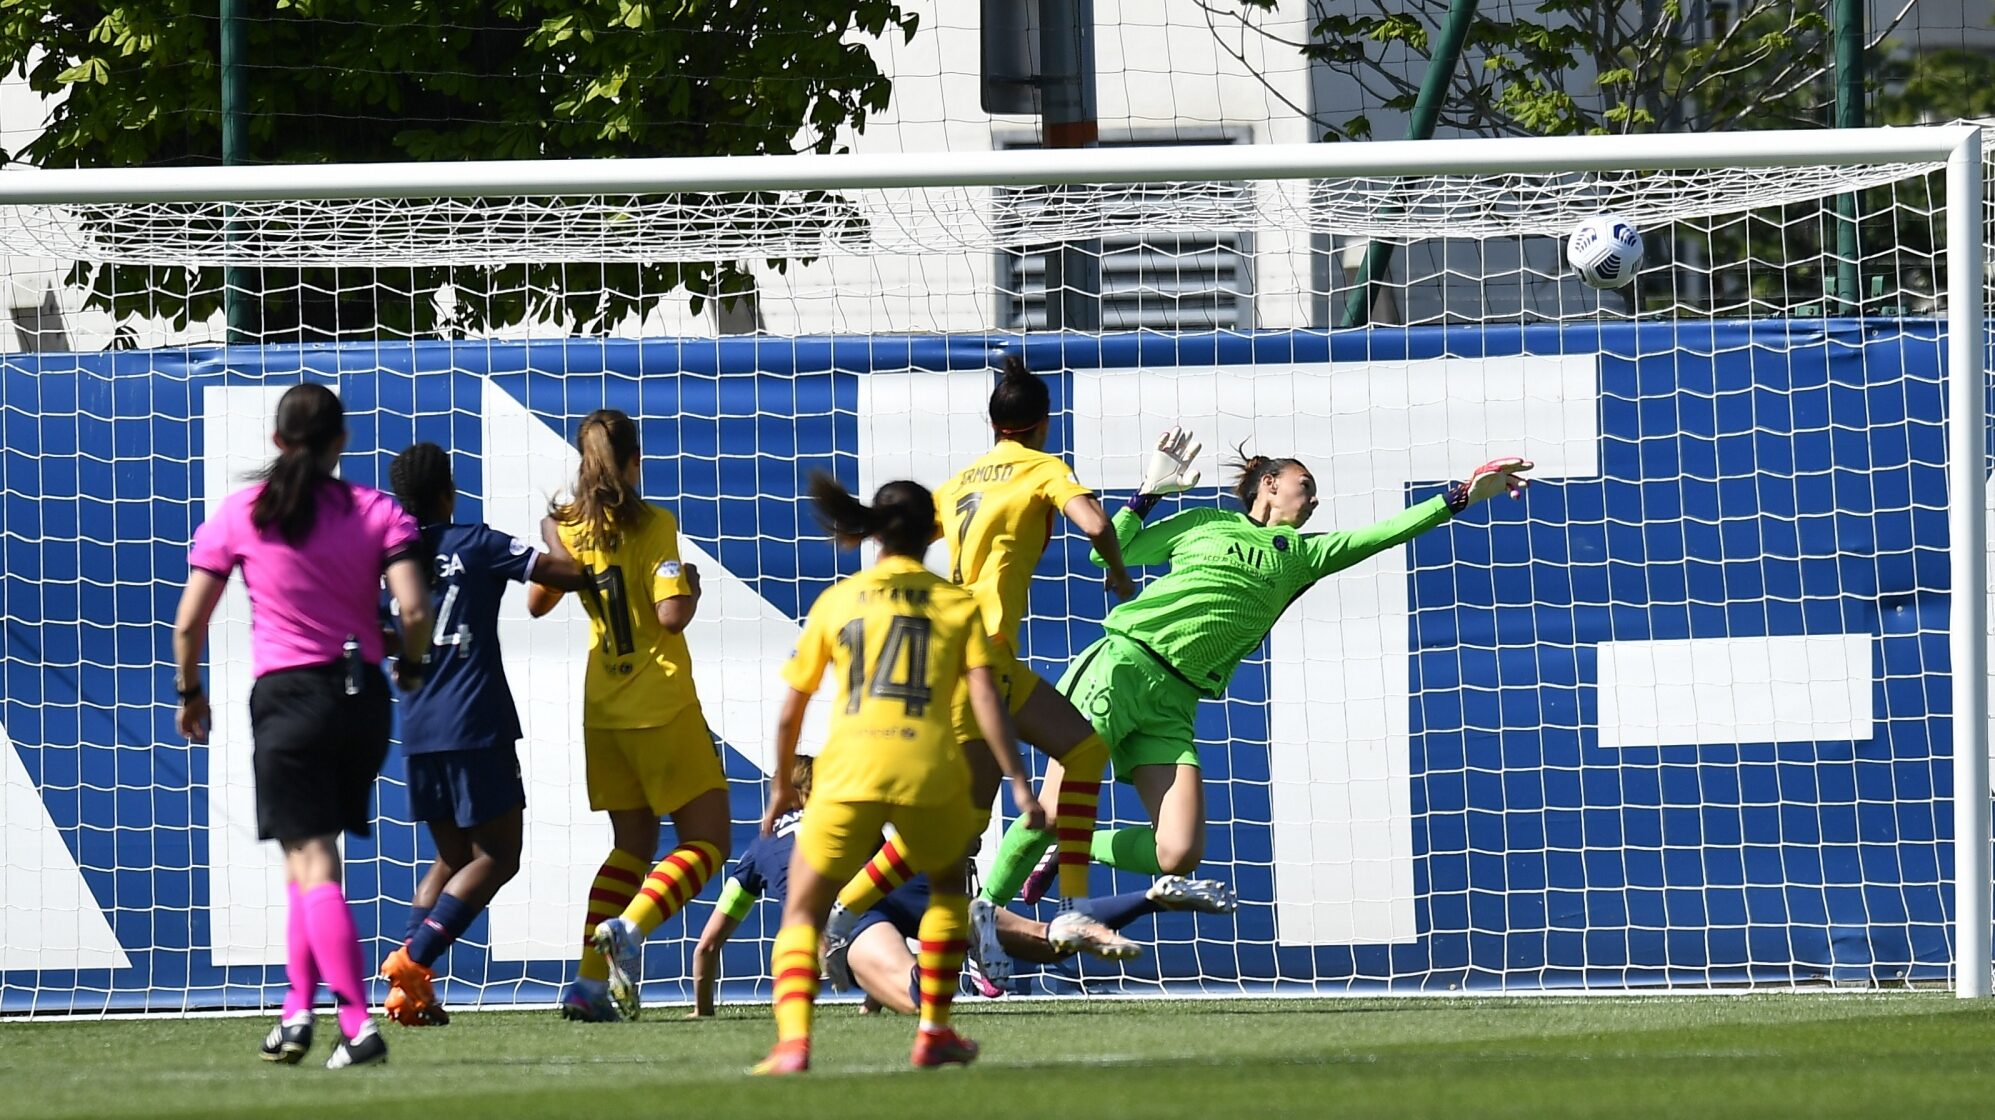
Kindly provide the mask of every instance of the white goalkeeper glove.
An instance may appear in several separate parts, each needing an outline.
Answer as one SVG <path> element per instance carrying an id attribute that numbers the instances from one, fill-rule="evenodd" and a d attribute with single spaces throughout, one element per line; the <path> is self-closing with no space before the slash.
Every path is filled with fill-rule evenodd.
<path id="1" fill-rule="evenodd" d="M 1196 487 L 1202 474 L 1191 466 L 1202 448 L 1192 433 L 1174 425 L 1160 437 L 1149 459 L 1139 494 L 1157 496 L 1177 493 Z"/>

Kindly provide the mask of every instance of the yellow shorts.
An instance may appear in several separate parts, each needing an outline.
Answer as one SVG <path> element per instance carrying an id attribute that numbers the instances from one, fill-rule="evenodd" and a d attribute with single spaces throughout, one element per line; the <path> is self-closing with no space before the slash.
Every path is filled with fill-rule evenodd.
<path id="1" fill-rule="evenodd" d="M 1008 643 L 1003 638 L 992 638 L 991 643 L 991 662 L 989 666 L 1001 697 L 1015 718 L 1042 681 L 1025 663 L 1018 659 Z M 977 723 L 970 701 L 967 679 L 955 691 L 952 703 L 952 718 L 958 743 L 982 741 L 985 735 Z"/>
<path id="2" fill-rule="evenodd" d="M 691 704 L 664 726 L 643 728 L 610 728 L 584 727 L 586 781 L 591 810 L 600 811 L 650 810 L 660 816 L 668 815 L 710 790 L 726 790 L 726 780 L 717 747 L 698 704 Z"/>
<path id="3" fill-rule="evenodd" d="M 966 802 L 955 806 L 908 806 L 877 802 L 841 802 L 813 797 L 797 834 L 795 849 L 817 873 L 842 885 L 853 878 L 881 847 L 883 826 L 891 823 L 906 846 L 909 865 L 915 872 L 933 875 L 946 870 L 967 856 L 977 837 L 976 818 Z"/>

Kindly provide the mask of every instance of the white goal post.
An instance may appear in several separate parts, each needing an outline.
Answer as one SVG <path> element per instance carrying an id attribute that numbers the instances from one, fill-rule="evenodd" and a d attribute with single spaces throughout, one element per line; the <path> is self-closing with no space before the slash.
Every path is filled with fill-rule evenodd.
<path id="1" fill-rule="evenodd" d="M 1206 707 L 1200 742 L 1238 757 L 1215 766 L 1210 860 L 1241 882 L 1253 925 L 1158 925 L 1151 971 L 1050 977 L 1047 984 L 1230 991 L 1745 985 L 1937 980 L 1921 935 L 1949 941 L 1945 978 L 1962 999 L 1991 995 L 1995 894 L 1991 854 L 1987 466 L 1989 208 L 1981 128 L 1956 125 L 1831 131 L 770 157 L 8 172 L 0 175 L 0 257 L 107 292 L 115 269 L 270 272 L 305 293 L 305 271 L 736 262 L 756 271 L 763 334 L 695 339 L 698 312 L 577 312 L 558 284 L 529 292 L 533 323 L 278 347 L 259 337 L 224 347 L 220 316 L 168 325 L 119 305 L 140 349 L 82 355 L 15 354 L 0 364 L 0 409 L 34 435 L 1 481 L 0 536 L 33 553 L 11 585 L 39 640 L 0 651 L 9 815 L 0 832 L 0 1012 L 263 1005 L 279 987 L 281 891 L 241 830 L 246 744 L 247 647 L 225 636 L 213 650 L 218 746 L 200 757 L 168 741 L 170 689 L 153 619 L 115 591 L 172 588 L 191 524 L 263 447 L 269 388 L 316 376 L 339 381 L 362 425 L 347 467 L 371 481 L 404 442 L 462 432 L 458 484 L 490 523 L 517 533 L 563 479 L 573 409 L 616 404 L 648 423 L 647 452 L 685 458 L 654 498 L 684 510 L 689 554 L 716 574 L 691 642 L 709 719 L 729 755 L 742 848 L 773 719 L 775 671 L 804 607 L 837 569 L 785 481 L 823 465 L 862 487 L 906 475 L 934 484 L 979 441 L 989 353 L 1020 344 L 1061 381 L 1062 451 L 1085 483 L 1126 489 L 1136 456 L 1129 438 L 1165 416 L 1225 440 L 1314 456 L 1333 528 L 1425 495 L 1466 457 L 1552 416 L 1576 427 L 1541 439 L 1576 489 L 1534 530 L 1531 504 L 1458 526 L 1459 538 L 1328 582 L 1301 602 L 1243 672 L 1238 699 Z M 1616 547 L 1677 535 L 1644 564 L 1750 562 L 1731 529 L 1764 516 L 1791 530 L 1899 507 L 1924 536 L 1870 545 L 1904 559 L 1924 600 L 1946 596 L 1947 703 L 1891 715 L 1892 682 L 1940 675 L 1919 653 L 1898 669 L 1879 643 L 1937 638 L 1935 624 L 1848 643 L 1851 682 L 1883 666 L 1846 724 L 1914 724 L 1965 796 L 1919 793 L 1904 752 L 1864 759 L 1865 731 L 1825 732 L 1785 700 L 1781 638 L 1818 636 L 1815 621 L 1782 631 L 1768 605 L 1750 637 L 1771 676 L 1737 675 L 1725 717 L 1691 711 L 1683 725 L 1749 728 L 1672 738 L 1670 697 L 1702 696 L 1663 663 L 1709 657 L 1726 622 L 1627 625 Z M 1526 251 L 1506 273 L 1552 293 L 1488 325 L 1442 295 L 1431 320 L 1338 331 L 1307 306 L 1341 302 L 1343 283 L 1310 278 L 1334 240 L 1541 242 L 1609 209 L 1655 232 L 1678 225 L 1753 245 L 1736 306 L 1714 311 L 1721 262 L 1674 255 L 1661 297 L 1625 306 L 1578 288 Z M 446 975 L 452 1003 L 547 1002 L 572 955 L 576 917 L 601 845 L 578 793 L 576 619 L 529 625 L 521 611 L 504 633 L 529 739 L 528 865 Z M 1686 356 L 1682 430 L 1717 445 L 1767 430 L 1740 400 L 1783 396 L 1750 368 L 1761 354 L 1794 366 L 1793 397 L 1866 389 L 1907 399 L 1944 380 L 1932 412 L 1863 411 L 1858 434 L 1890 433 L 1917 474 L 1921 436 L 1944 431 L 1943 493 L 1869 487 L 1848 506 L 1815 477 L 1863 464 L 1799 461 L 1852 428 L 1844 413 L 1781 420 L 1797 438 L 1771 484 L 1736 465 L 1712 469 L 1709 515 L 1672 505 L 1616 518 L 1613 495 L 1705 476 L 1686 464 L 1643 473 L 1678 339 Z M 1816 374 L 1872 343 L 1804 310 L 1766 320 L 1763 290 L 1783 285 L 1795 220 L 1737 218 L 1869 190 L 1930 237 L 1931 292 L 1900 263 L 1891 320 L 1924 365 L 1900 389 Z M 1251 233 L 1222 249 L 1263 270 L 1240 324 L 1187 333 L 1119 319 L 1102 336 L 1032 332 L 1029 254 L 1053 244 L 1197 236 L 1217 228 Z M 1810 833 L 1855 870 L 1749 871 L 1800 841 L 1779 814 L 1798 805 L 1870 812 L 1878 788 L 1953 816 L 1936 864 L 1900 859 L 1888 883 L 1864 859 L 1877 835 Z M 1093 637 L 1104 604 L 1078 564 L 1036 582 L 1026 651 L 1049 680 Z M 362 931 L 391 942 L 426 850 L 389 768 Z M 1736 873 L 1704 866 L 1687 885 L 1671 860 L 1703 863 L 1670 814 L 1715 806 L 1740 818 Z M 1852 793 L 1790 795 L 1799 742 L 1851 742 Z M 1849 919 L 1882 889 L 1913 948 L 1841 954 Z M 1521 605 L 1558 616 L 1528 627 L 1562 652 L 1524 694 L 1506 658 L 1529 655 L 1501 612 Z M 1836 558 L 1802 545 L 1793 590 L 1756 593 L 1797 616 L 1882 587 L 1817 590 L 1800 568 Z M 1716 743 L 1777 789 L 1772 802 L 1702 784 L 1726 761 L 1668 753 Z M 654 998 L 680 993 L 690 931 L 668 926 L 649 961 Z M 1608 743 L 1604 674 L 1640 664 L 1614 701 L 1651 703 Z M 1643 602 L 1723 615 L 1728 606 L 1663 589 L 1643 567 Z M 1942 547 L 1919 512 L 1944 502 L 1945 587 L 1913 555 Z M 1794 884 L 1820 889 L 1823 913 L 1756 909 Z M 158 746 L 170 774 L 130 777 L 118 750 Z M 1017 268 L 1017 293 L 992 314 L 992 269 Z M 1561 746 L 1513 765 L 1510 748 L 1542 732 Z M 149 830 L 173 840 L 144 858 L 116 839 Z M 1789 958 L 1765 949 L 1788 922 L 1807 929 Z M 1393 753 L 1426 735 L 1439 744 L 1416 765 Z M 158 471 L 144 496 L 127 490 L 123 468 Z M 141 528 L 117 516 L 121 501 L 155 504 Z M 1746 516 L 1719 504 L 1786 488 Z M 758 992 L 752 963 L 730 956 L 727 974 Z M 1138 824 L 1125 790 L 1103 814 Z M 1470 431 L 1456 404 L 1500 418 Z M 1543 532 L 1566 560 L 1532 556 Z"/>

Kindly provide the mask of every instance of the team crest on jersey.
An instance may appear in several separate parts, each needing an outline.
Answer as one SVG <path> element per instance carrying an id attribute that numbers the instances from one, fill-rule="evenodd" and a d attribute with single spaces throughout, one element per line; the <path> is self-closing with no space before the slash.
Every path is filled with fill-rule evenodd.
<path id="1" fill-rule="evenodd" d="M 1287 538 L 1278 536 L 1274 539 L 1273 546 L 1277 551 L 1286 551 L 1289 547 L 1289 542 Z"/>
<path id="2" fill-rule="evenodd" d="M 661 577 L 670 579 L 679 577 L 681 573 L 681 562 L 674 560 L 667 560 L 659 564 L 656 574 Z"/>

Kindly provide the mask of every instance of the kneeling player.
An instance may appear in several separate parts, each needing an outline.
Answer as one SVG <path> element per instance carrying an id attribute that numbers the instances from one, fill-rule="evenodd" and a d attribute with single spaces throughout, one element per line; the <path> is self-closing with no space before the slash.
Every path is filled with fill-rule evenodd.
<path id="1" fill-rule="evenodd" d="M 835 987 L 848 988 L 854 978 L 872 1002 L 904 1014 L 914 1014 L 921 1001 L 921 970 L 916 956 L 908 950 L 908 940 L 919 940 L 920 924 L 932 898 L 926 877 L 918 876 L 890 893 L 858 919 L 848 952 L 850 971 L 842 983 L 834 972 Z M 753 842 L 726 878 L 721 898 L 701 935 L 694 957 L 695 1007 L 689 1018 L 713 1017 L 720 952 L 760 897 L 783 903 L 788 898 L 788 873 L 804 811 L 798 810 L 779 818 L 772 833 Z M 1173 909 L 1228 914 L 1235 908 L 1233 893 L 1221 883 L 1165 877 L 1145 891 L 1091 900 L 1090 911 L 1109 928 L 1117 930 L 1149 914 Z M 1005 910 L 995 914 L 996 937 L 1011 957 L 1049 964 L 1074 954 L 1057 947 L 1046 924 Z M 801 756 L 791 768 L 791 781 L 807 805 L 812 784 L 813 759 Z M 986 996 L 1002 995 L 1001 990 L 980 983 L 979 988 Z"/>

